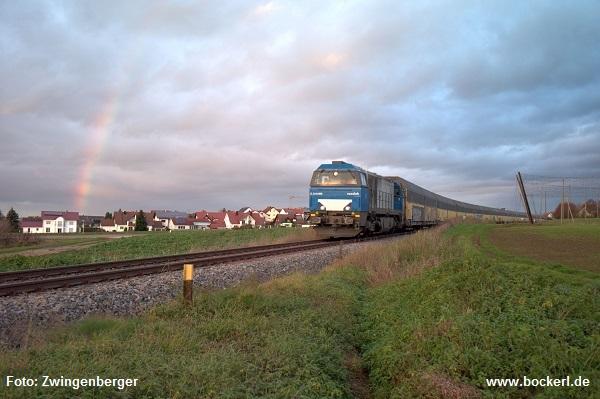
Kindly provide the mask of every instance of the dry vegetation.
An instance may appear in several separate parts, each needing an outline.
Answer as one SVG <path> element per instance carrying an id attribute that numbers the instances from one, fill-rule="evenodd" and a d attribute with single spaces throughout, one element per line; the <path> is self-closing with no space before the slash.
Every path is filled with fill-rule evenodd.
<path id="1" fill-rule="evenodd" d="M 356 252 L 334 263 L 331 267 L 348 266 L 356 266 L 366 271 L 371 285 L 380 285 L 395 279 L 411 277 L 420 273 L 426 269 L 438 266 L 446 260 L 460 253 L 458 248 L 448 244 L 448 240 L 443 233 L 452 225 L 446 224 L 434 229 L 420 231 L 396 241 L 385 243 L 378 243 Z"/>
<path id="2" fill-rule="evenodd" d="M 36 244 L 40 242 L 40 238 L 32 234 L 25 234 L 12 232 L 11 227 L 9 223 L 6 219 L 0 219 L 0 248 L 5 248 L 23 246 Z"/>

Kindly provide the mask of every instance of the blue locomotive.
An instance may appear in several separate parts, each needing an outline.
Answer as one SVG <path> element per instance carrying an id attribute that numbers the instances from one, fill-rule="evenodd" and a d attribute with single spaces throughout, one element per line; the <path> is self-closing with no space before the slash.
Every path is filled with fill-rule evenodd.
<path id="1" fill-rule="evenodd" d="M 309 199 L 310 223 L 317 227 L 319 234 L 324 237 L 349 237 L 367 234 L 385 233 L 397 230 L 430 226 L 449 219 L 471 217 L 499 222 L 520 220 L 524 217 L 523 213 L 475 205 L 453 200 L 431 192 L 399 177 L 384 177 L 342 161 L 334 161 L 320 166 L 313 172 L 310 186 Z"/>

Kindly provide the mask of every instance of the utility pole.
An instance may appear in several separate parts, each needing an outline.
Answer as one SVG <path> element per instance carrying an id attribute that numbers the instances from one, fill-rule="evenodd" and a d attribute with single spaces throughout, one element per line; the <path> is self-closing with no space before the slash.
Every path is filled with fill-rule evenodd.
<path id="1" fill-rule="evenodd" d="M 562 182 L 562 194 L 560 207 L 561 209 L 561 225 L 563 222 L 564 205 L 565 191 L 565 180 L 563 177 Z"/>
<path id="2" fill-rule="evenodd" d="M 534 224 L 534 221 L 531 212 L 529 204 L 525 190 L 522 178 L 520 171 L 518 171 L 517 174 L 517 180 L 525 206 L 530 224 Z"/>

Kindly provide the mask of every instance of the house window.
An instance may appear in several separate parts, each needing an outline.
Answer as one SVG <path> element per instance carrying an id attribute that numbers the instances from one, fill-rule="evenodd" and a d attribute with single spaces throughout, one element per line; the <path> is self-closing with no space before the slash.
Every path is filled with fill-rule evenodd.
<path id="1" fill-rule="evenodd" d="M 62 221 L 58 221 L 57 224 L 58 227 L 62 227 L 63 224 Z"/>
<path id="2" fill-rule="evenodd" d="M 51 223 L 51 221 L 50 220 L 46 220 L 45 223 L 46 225 L 50 225 Z"/>
<path id="3" fill-rule="evenodd" d="M 68 225 L 73 225 L 74 223 L 74 221 L 68 221 L 68 223 L 67 221 Z"/>
<path id="4" fill-rule="evenodd" d="M 46 233 L 50 233 L 50 228 L 46 228 Z"/>

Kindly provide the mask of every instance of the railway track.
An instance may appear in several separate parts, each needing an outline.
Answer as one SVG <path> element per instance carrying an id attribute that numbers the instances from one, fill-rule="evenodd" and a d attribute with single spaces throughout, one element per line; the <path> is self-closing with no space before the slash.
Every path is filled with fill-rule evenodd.
<path id="1" fill-rule="evenodd" d="M 5 296 L 67 287 L 171 271 L 180 270 L 185 263 L 193 263 L 195 267 L 204 267 L 216 264 L 263 257 L 334 246 L 343 244 L 391 237 L 389 236 L 359 238 L 340 241 L 317 240 L 282 244 L 277 244 L 177 255 L 118 261 L 19 271 L 4 272 L 0 273 L 0 296 Z"/>

